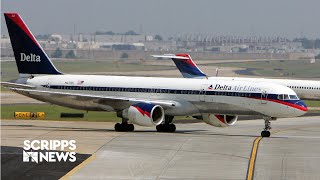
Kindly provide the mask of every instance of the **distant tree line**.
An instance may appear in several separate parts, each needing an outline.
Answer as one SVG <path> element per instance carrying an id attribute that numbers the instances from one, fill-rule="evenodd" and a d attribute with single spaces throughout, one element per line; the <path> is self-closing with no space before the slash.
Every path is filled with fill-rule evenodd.
<path id="1" fill-rule="evenodd" d="M 292 41 L 294 42 L 301 42 L 303 47 L 303 48 L 307 49 L 311 49 L 315 48 L 316 49 L 320 49 L 320 39 L 314 39 L 316 40 L 304 38 L 297 38 Z"/>
<path id="2" fill-rule="evenodd" d="M 112 31 L 97 31 L 96 30 L 95 35 L 141 35 L 132 30 L 130 30 L 124 33 L 116 33 Z"/>
<path id="3" fill-rule="evenodd" d="M 57 48 L 53 53 L 51 56 L 54 58 L 61 58 L 62 56 L 62 50 L 61 52 L 60 48 Z"/>
<path id="4" fill-rule="evenodd" d="M 115 50 L 136 50 L 136 47 L 134 45 L 124 44 L 121 44 L 117 45 L 112 45 L 112 49 Z"/>
<path id="5" fill-rule="evenodd" d="M 155 35 L 154 39 L 159 40 L 157 41 L 162 41 L 163 40 L 162 36 L 161 36 L 157 34 L 158 35 Z"/>
<path id="6" fill-rule="evenodd" d="M 122 53 L 120 58 L 125 59 L 126 59 L 130 56 L 128 54 L 124 52 L 125 53 Z"/>
<path id="7" fill-rule="evenodd" d="M 63 54 L 60 48 L 58 48 L 52 53 L 51 57 L 54 58 L 62 58 L 63 56 Z M 65 56 L 65 58 L 69 58 L 73 59 L 77 57 L 76 56 L 74 50 L 70 50 Z"/>
<path id="8" fill-rule="evenodd" d="M 41 35 L 37 35 L 34 37 L 38 40 L 48 40 L 50 36 L 49 34 L 42 34 L 44 35 L 39 34 Z"/>

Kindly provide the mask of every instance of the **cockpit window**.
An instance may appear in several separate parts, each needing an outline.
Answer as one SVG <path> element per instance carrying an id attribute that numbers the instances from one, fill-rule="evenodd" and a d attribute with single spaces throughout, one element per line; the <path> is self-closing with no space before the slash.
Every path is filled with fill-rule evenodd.
<path id="1" fill-rule="evenodd" d="M 284 94 L 284 100 L 289 100 L 289 95 L 288 94 Z"/>
<path id="2" fill-rule="evenodd" d="M 297 99 L 299 98 L 295 95 L 281 94 L 279 94 L 278 97 L 279 100 L 286 100 L 293 99 Z"/>
<path id="3" fill-rule="evenodd" d="M 283 94 L 279 94 L 278 97 L 279 100 L 283 100 L 284 95 Z"/>
<path id="4" fill-rule="evenodd" d="M 290 95 L 290 99 L 294 100 L 298 100 L 299 98 L 295 95 Z"/>

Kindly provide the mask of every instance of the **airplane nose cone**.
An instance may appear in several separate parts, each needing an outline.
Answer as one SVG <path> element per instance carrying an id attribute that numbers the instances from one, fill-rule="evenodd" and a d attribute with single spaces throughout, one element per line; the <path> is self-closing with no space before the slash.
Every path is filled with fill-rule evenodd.
<path id="1" fill-rule="evenodd" d="M 299 101 L 295 103 L 301 114 L 301 115 L 305 114 L 308 110 L 308 108 L 306 104 L 302 101 Z"/>

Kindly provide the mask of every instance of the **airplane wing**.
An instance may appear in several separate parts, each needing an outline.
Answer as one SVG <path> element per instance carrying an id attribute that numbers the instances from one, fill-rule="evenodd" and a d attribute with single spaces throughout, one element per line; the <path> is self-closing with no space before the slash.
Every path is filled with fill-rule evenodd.
<path id="1" fill-rule="evenodd" d="M 0 84 L 4 86 L 4 87 L 13 88 L 17 88 L 30 89 L 34 89 L 37 87 L 35 86 L 24 84 L 15 83 L 9 82 L 0 82 Z"/>
<path id="2" fill-rule="evenodd" d="M 120 103 L 122 107 L 124 105 L 130 106 L 130 105 L 142 102 L 146 103 L 150 103 L 160 105 L 165 109 L 172 108 L 176 107 L 177 101 L 159 100 L 144 99 L 132 98 L 123 97 L 111 96 L 92 95 L 86 94 L 78 94 L 74 93 L 58 92 L 47 91 L 37 90 L 27 89 L 15 88 L 11 88 L 11 90 L 20 94 L 37 99 L 37 98 L 37 96 L 40 97 L 49 97 L 54 99 L 66 101 L 66 103 L 69 99 L 71 101 L 86 102 L 92 102 L 103 105 L 107 105 L 115 108 L 119 107 Z M 39 100 L 43 101 L 46 99 L 40 98 L 42 99 L 38 99 Z"/>

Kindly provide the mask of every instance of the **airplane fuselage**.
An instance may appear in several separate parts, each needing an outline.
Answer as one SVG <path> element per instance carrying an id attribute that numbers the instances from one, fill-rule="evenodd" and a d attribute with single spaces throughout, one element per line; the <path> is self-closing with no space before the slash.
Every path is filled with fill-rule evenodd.
<path id="1" fill-rule="evenodd" d="M 36 86 L 38 90 L 83 94 L 87 94 L 95 96 L 103 96 L 140 98 L 154 100 L 171 100 L 178 102 L 173 109 L 166 109 L 165 113 L 172 116 L 183 115 L 192 115 L 204 113 L 214 113 L 236 115 L 258 115 L 274 117 L 284 117 L 301 115 L 305 113 L 307 109 L 299 106 L 300 101 L 292 90 L 286 87 L 280 85 L 256 82 L 252 83 L 243 81 L 227 80 L 190 79 L 180 78 L 131 77 L 119 76 L 81 75 L 49 75 L 45 76 L 36 77 L 27 80 L 27 84 Z M 32 95 L 33 98 L 52 103 L 79 109 L 107 111 L 120 111 L 124 108 L 123 104 L 106 104 L 103 102 L 95 102 L 89 103 L 80 99 L 66 100 L 57 96 L 42 96 Z M 282 94 L 285 94 L 292 98 L 282 99 L 277 97 Z"/>

